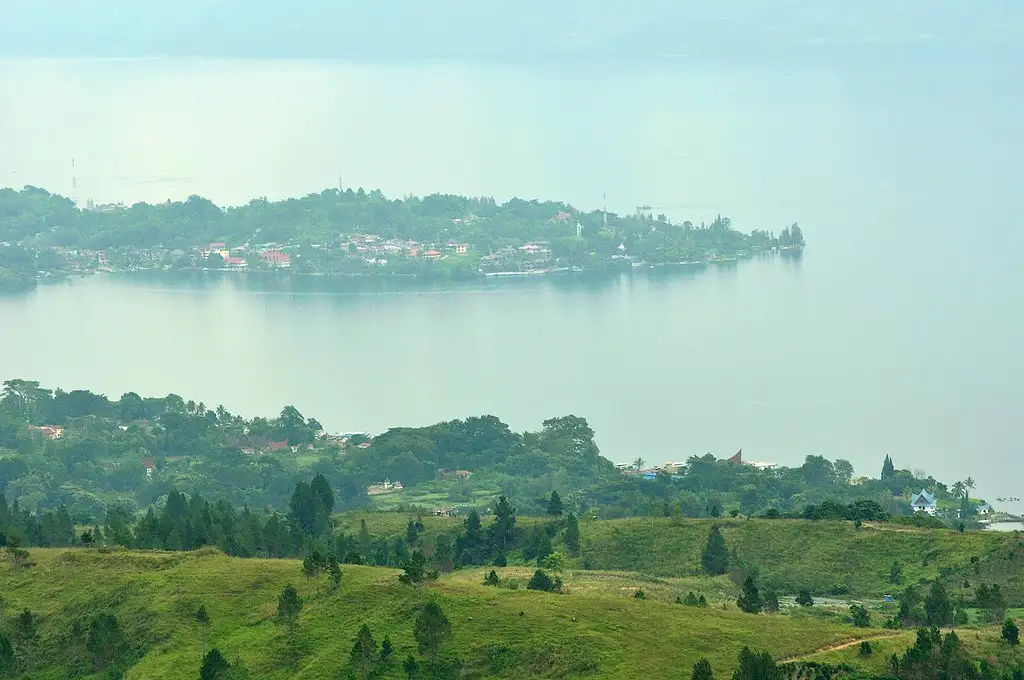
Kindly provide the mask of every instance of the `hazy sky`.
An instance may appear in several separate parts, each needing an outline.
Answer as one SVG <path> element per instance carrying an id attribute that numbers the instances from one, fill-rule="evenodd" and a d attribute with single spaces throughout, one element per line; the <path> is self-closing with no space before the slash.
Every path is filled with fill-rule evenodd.
<path id="1" fill-rule="evenodd" d="M 11 56 L 141 56 L 170 55 L 272 57 L 386 57 L 476 55 L 527 57 L 555 53 L 615 53 L 652 55 L 682 53 L 760 54 L 765 51 L 830 44 L 926 44 L 936 42 L 992 46 L 1019 42 L 1024 30 L 1024 4 L 1016 0 L 991 0 L 981 3 L 947 0 L 789 0 L 771 3 L 760 0 L 722 0 L 712 3 L 685 3 L 674 0 L 443 0 L 304 0 L 292 2 L 261 0 L 0 0 L 0 54 Z"/>

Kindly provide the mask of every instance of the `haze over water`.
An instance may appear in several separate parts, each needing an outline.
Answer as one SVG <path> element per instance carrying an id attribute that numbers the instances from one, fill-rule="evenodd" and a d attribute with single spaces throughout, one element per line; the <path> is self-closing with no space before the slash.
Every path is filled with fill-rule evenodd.
<path id="1" fill-rule="evenodd" d="M 400 194 L 434 192 L 564 199 L 583 209 L 599 208 L 606 192 L 609 209 L 623 213 L 642 203 L 663 207 L 672 218 L 700 221 L 722 212 L 740 229 L 780 228 L 798 220 L 810 244 L 800 259 L 766 257 L 723 267 L 647 271 L 606 281 L 547 281 L 377 295 L 317 280 L 262 287 L 235 276 L 94 278 L 0 299 L 0 376 L 35 378 L 54 388 L 181 395 L 249 414 L 272 414 L 289 402 L 334 430 L 370 430 L 493 412 L 516 429 L 538 428 L 542 419 L 571 412 L 589 419 L 604 453 L 615 460 L 679 460 L 705 451 L 797 465 L 807 453 L 849 458 L 861 474 L 877 475 L 884 453 L 947 482 L 973 475 L 985 497 L 1024 496 L 1024 469 L 1016 423 L 1024 403 L 1024 284 L 1019 196 L 1024 170 L 1024 95 L 1011 77 L 1012 64 L 975 63 L 952 57 L 938 64 L 710 66 L 533 67 L 192 60 L 0 61 L 0 186 L 32 184 L 70 195 L 73 158 L 80 201 L 176 200 L 197 192 L 223 204 L 299 195 L 342 183 Z"/>

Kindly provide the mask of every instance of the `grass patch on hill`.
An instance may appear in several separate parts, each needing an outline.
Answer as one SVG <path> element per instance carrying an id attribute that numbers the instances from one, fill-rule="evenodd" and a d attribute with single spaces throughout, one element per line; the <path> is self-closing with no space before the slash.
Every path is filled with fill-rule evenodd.
<path id="1" fill-rule="evenodd" d="M 871 522 L 857 529 L 853 523 L 805 520 L 638 518 L 602 520 L 583 518 L 580 522 L 582 558 L 569 561 L 572 567 L 609 571 L 625 571 L 669 578 L 686 578 L 700 575 L 700 557 L 712 523 L 720 524 L 728 546 L 747 565 L 759 568 L 763 579 L 769 579 L 781 593 L 793 594 L 805 586 L 817 596 L 880 599 L 883 594 L 897 595 L 907 585 L 943 578 L 954 592 L 962 591 L 967 598 L 978 583 L 999 583 L 1011 606 L 1024 605 L 1024 538 L 1010 533 L 973 531 L 964 533 Z M 341 530 L 356 534 L 363 518 L 372 534 L 403 537 L 411 515 L 400 513 L 351 512 L 336 517 Z M 423 516 L 426 543 L 431 544 L 438 533 L 456 534 L 462 531 L 464 518 Z M 899 584 L 890 582 L 890 568 L 898 561 L 904 570 Z M 517 526 L 526 529 L 547 518 L 519 517 Z M 560 537 L 555 537 L 554 547 L 561 550 Z M 484 516 L 485 527 L 492 520 Z"/>
<path id="2" fill-rule="evenodd" d="M 448 651 L 464 660 L 469 678 L 679 678 L 702 656 L 709 658 L 719 674 L 732 671 L 739 649 L 745 645 L 766 649 L 779 658 L 799 655 L 864 634 L 840 623 L 788 616 L 746 615 L 734 609 L 684 607 L 669 600 L 676 593 L 706 585 L 709 592 L 717 586 L 725 599 L 730 585 L 726 579 L 639 579 L 627 574 L 567 573 L 568 595 L 481 586 L 483 570 L 466 570 L 421 588 L 400 585 L 396 570 L 345 565 L 342 587 L 333 593 L 301 576 L 299 561 L 229 558 L 209 549 L 188 553 L 100 552 L 84 550 L 31 550 L 36 565 L 30 568 L 0 567 L 5 622 L 26 607 L 41 615 L 35 679 L 63 678 L 72 655 L 61 651 L 73 621 L 101 610 L 115 613 L 128 636 L 134 658 L 129 678 L 196 678 L 199 672 L 201 637 L 192 615 L 202 603 L 212 619 L 208 645 L 218 647 L 230 659 L 241 658 L 257 678 L 332 678 L 344 670 L 357 628 L 367 622 L 378 641 L 387 633 L 395 645 L 395 661 L 382 677 L 402 678 L 401 659 L 415 650 L 411 626 L 418 606 L 436 598 L 451 621 L 455 636 Z M 306 602 L 299 621 L 299 656 L 293 663 L 282 628 L 273 621 L 278 594 L 288 582 L 295 585 Z M 652 596 L 641 601 L 630 595 L 639 586 Z M 512 569 L 507 575 L 525 579 L 528 569 Z"/>

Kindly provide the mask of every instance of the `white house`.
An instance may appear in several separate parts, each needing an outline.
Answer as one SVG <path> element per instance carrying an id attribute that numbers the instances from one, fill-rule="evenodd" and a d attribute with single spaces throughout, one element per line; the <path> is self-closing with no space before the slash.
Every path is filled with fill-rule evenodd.
<path id="1" fill-rule="evenodd" d="M 989 503 L 984 503 L 979 506 L 976 509 L 977 514 L 982 515 L 988 515 L 994 512 L 993 508 Z"/>
<path id="2" fill-rule="evenodd" d="M 936 514 L 937 507 L 934 495 L 928 493 L 926 490 L 922 489 L 920 493 L 912 495 L 911 504 L 914 512 L 923 512 L 930 515 Z"/>

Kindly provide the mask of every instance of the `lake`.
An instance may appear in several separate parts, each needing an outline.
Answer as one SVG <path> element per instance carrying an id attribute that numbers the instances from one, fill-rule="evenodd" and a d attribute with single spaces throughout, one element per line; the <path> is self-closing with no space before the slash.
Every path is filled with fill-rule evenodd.
<path id="1" fill-rule="evenodd" d="M 860 474 L 878 475 L 884 455 L 949 481 L 972 475 L 987 498 L 1021 495 L 1023 466 L 1016 423 L 1024 400 L 1024 285 L 1019 197 L 1024 171 L 1024 98 L 1009 65 L 950 57 L 940 63 L 903 65 L 803 63 L 535 67 L 194 60 L 0 61 L 0 185 L 33 184 L 95 202 L 178 199 L 195 192 L 222 203 L 300 195 L 335 185 L 377 187 L 392 195 L 435 192 L 565 199 L 582 208 L 626 212 L 646 203 L 676 219 L 706 220 L 721 211 L 742 230 L 800 224 L 810 244 L 801 257 L 764 256 L 736 264 L 642 271 L 620 277 L 489 283 L 451 289 L 374 289 L 343 282 L 296 278 L 265 281 L 223 274 L 89 278 L 0 299 L 0 375 L 104 392 L 176 393 L 247 414 L 273 414 L 289 402 L 334 430 L 367 431 L 493 412 L 517 429 L 537 428 L 546 417 L 572 413 L 589 418 L 604 454 L 616 460 L 672 461 L 707 452 L 797 465 L 808 452 L 851 459 Z"/>

